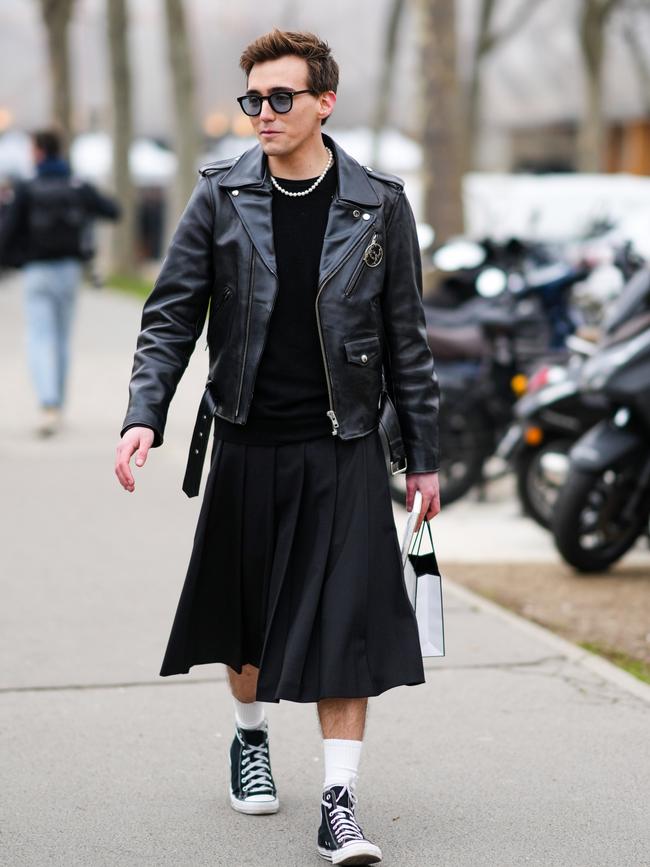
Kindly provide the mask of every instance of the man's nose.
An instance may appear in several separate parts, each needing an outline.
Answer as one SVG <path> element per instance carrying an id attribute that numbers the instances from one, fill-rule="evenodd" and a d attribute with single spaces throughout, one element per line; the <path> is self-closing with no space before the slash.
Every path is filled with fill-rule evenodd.
<path id="1" fill-rule="evenodd" d="M 268 100 L 264 100 L 262 104 L 262 109 L 260 115 L 260 119 L 265 122 L 272 122 L 275 118 L 275 114 L 272 109 Z"/>

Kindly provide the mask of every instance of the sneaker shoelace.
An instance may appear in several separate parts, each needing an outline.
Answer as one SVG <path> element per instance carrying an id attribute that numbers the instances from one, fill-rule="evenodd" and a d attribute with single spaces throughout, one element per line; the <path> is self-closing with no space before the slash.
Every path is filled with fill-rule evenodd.
<path id="1" fill-rule="evenodd" d="M 322 799 L 322 803 L 329 809 L 329 816 L 331 826 L 337 841 L 341 845 L 351 842 L 365 839 L 354 815 L 354 809 L 357 799 L 356 795 L 352 788 L 343 786 L 337 797 L 337 803 L 347 790 L 349 794 L 351 807 L 346 807 L 339 804 L 335 806 Z"/>
<path id="2" fill-rule="evenodd" d="M 273 790 L 273 779 L 271 774 L 267 743 L 256 745 L 246 742 L 238 732 L 237 736 L 242 746 L 242 760 L 241 764 L 242 772 L 241 778 L 243 791 L 250 794 L 268 793 Z"/>

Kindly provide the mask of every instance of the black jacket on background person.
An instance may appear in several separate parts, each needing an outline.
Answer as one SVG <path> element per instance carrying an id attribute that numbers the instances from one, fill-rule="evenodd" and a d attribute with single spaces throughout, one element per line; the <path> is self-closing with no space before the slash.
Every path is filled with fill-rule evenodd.
<path id="1" fill-rule="evenodd" d="M 199 416 L 207 422 L 215 414 L 237 424 L 245 424 L 278 286 L 272 226 L 272 188 L 266 157 L 258 144 L 239 157 L 203 166 L 199 179 L 177 227 L 156 283 L 144 306 L 129 389 L 129 403 L 122 430 L 141 425 L 154 429 L 154 447 L 162 444 L 168 408 L 208 314 L 209 377 Z M 335 151 L 338 187 L 330 208 L 321 257 L 315 309 L 329 399 L 328 415 L 333 433 L 345 440 L 365 435 L 378 427 L 380 394 L 383 380 L 397 411 L 409 473 L 437 471 L 439 386 L 427 340 L 422 299 L 421 261 L 414 218 L 400 179 L 361 166 L 324 133 L 322 141 Z M 190 454 L 205 452 L 206 429 L 197 424 Z"/>
<path id="2" fill-rule="evenodd" d="M 113 198 L 101 194 L 92 184 L 72 176 L 68 162 L 59 158 L 47 158 L 38 164 L 36 177 L 29 180 L 21 180 L 3 190 L 0 212 L 0 265 L 15 267 L 34 261 L 49 261 L 64 258 L 75 258 L 85 261 L 91 259 L 95 252 L 93 230 L 93 221 L 96 217 L 114 220 L 120 218 L 121 208 Z"/>

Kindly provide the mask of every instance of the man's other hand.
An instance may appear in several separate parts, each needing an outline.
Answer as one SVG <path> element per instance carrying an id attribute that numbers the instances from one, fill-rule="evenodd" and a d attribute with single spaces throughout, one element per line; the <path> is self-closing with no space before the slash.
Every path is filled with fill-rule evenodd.
<path id="1" fill-rule="evenodd" d="M 141 467 L 145 464 L 149 450 L 154 440 L 154 432 L 150 428 L 140 427 L 133 427 L 125 432 L 117 447 L 115 467 L 115 473 L 120 483 L 125 490 L 132 492 L 136 489 L 130 466 L 130 460 L 133 454 L 137 452 L 135 462 L 136 466 Z"/>
<path id="2" fill-rule="evenodd" d="M 429 520 L 436 516 L 440 511 L 439 477 L 437 471 L 428 473 L 416 473 L 406 474 L 406 509 L 410 512 L 413 507 L 416 490 L 420 490 L 422 499 L 420 512 L 413 532 L 416 533 L 424 519 Z"/>

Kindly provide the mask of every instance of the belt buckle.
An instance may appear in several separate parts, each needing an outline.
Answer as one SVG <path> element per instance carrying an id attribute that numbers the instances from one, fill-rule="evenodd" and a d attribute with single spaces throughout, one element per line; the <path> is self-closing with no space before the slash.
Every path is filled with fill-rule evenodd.
<path id="1" fill-rule="evenodd" d="M 391 474 L 394 475 L 399 474 L 405 472 L 407 467 L 407 463 L 406 458 L 395 461 L 390 460 L 390 466 Z"/>

